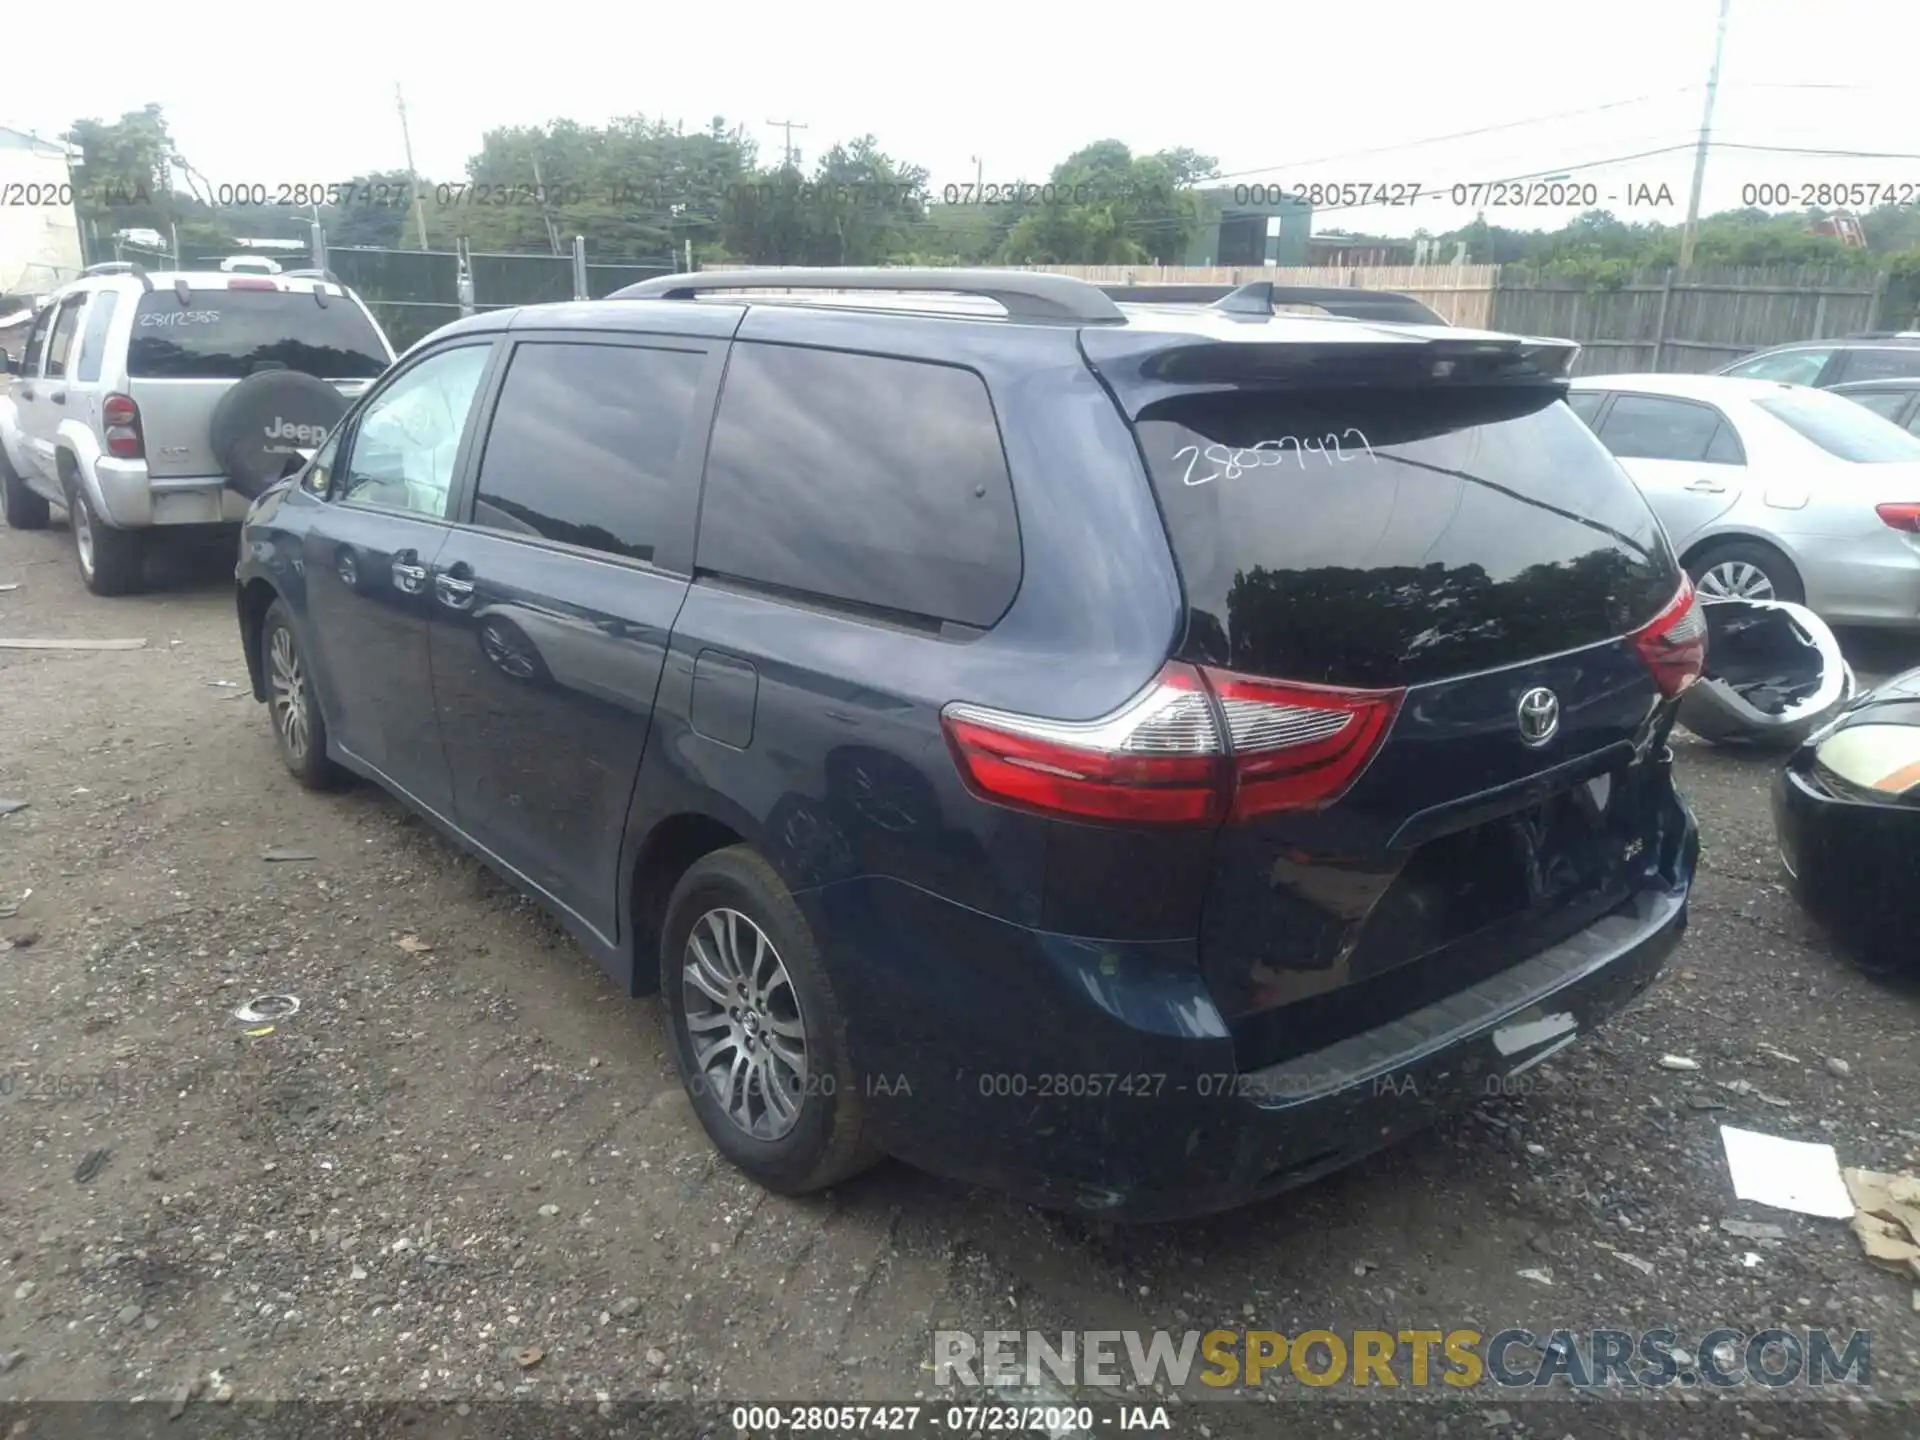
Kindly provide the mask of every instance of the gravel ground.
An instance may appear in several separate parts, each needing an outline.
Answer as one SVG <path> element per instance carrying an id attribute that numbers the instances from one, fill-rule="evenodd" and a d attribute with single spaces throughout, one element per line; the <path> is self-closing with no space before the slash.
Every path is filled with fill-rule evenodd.
<path id="1" fill-rule="evenodd" d="M 0 1401 L 165 1398 L 197 1384 L 196 1415 L 226 1399 L 458 1400 L 535 1397 L 583 1404 L 754 1398 L 903 1400 L 930 1390 L 931 1329 L 1458 1328 L 1764 1328 L 1775 1323 L 1870 1329 L 1878 1393 L 1920 1395 L 1920 1318 L 1912 1284 L 1866 1263 L 1847 1227 L 1733 1201 L 1715 1129 L 1722 1121 L 1835 1145 L 1844 1163 L 1920 1172 L 1920 994 L 1849 972 L 1782 893 L 1766 807 L 1767 762 L 1684 742 L 1683 777 L 1707 838 L 1689 937 L 1664 979 L 1638 1007 L 1528 1077 L 1538 1082 L 1303 1192 L 1205 1223 L 1130 1229 L 1095 1227 L 889 1165 L 829 1195 L 794 1201 L 764 1195 L 714 1158 L 677 1087 L 653 1002 L 625 999 L 541 912 L 370 786 L 323 798 L 300 791 L 280 768 L 236 644 L 226 553 L 173 561 L 155 594 L 117 602 L 85 595 L 59 525 L 41 535 L 0 531 L 1 636 L 145 637 L 139 651 L 0 653 L 0 795 L 31 802 L 0 827 Z M 1452 1435 L 1863 1434 L 1888 1418 L 1852 1404 L 1734 1406 L 1671 1389 L 1662 1403 L 1517 1404 L 1494 1394 L 1450 1424 Z M 1349 1403 L 1310 1432 L 1449 1434 L 1435 1406 Z M 1178 1433 L 1223 1435 L 1303 1409 L 1249 1404 L 1182 1408 Z M 259 1034 L 231 1012 L 259 992 L 296 993 L 300 1012 Z M 1862 666 L 1883 673 L 1920 656 L 1881 641 Z M 1725 1218 L 1778 1224 L 1785 1238 L 1753 1240 L 1722 1229 Z"/>

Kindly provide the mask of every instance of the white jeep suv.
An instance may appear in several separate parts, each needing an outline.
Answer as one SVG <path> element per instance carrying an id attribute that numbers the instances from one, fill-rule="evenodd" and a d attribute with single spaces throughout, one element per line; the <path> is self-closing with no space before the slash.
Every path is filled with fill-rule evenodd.
<path id="1" fill-rule="evenodd" d="M 81 578 L 96 595 L 125 594 L 140 588 L 146 533 L 158 527 L 238 526 L 253 497 L 299 464 L 395 356 L 390 343 L 359 298 L 332 277 L 309 271 L 267 275 L 223 271 L 148 273 L 128 263 L 94 267 L 52 295 L 33 323 L 19 361 L 0 360 L 12 382 L 0 395 L 0 498 L 9 527 L 44 528 L 52 504 L 67 510 Z"/>

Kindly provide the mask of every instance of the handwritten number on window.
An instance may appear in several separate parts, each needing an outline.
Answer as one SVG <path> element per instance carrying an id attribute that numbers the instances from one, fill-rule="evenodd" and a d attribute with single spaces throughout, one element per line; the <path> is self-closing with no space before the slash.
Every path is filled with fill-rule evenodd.
<path id="1" fill-rule="evenodd" d="M 1349 463 L 1359 458 L 1362 449 L 1370 462 L 1377 459 L 1365 434 L 1350 426 L 1342 432 L 1320 438 L 1288 436 L 1261 441 L 1250 447 L 1237 449 L 1216 443 L 1203 447 L 1188 445 L 1174 451 L 1174 460 L 1187 459 L 1182 479 L 1186 486 L 1198 486 L 1220 479 L 1236 480 L 1251 470 L 1284 467 L 1288 460 L 1287 446 L 1292 446 L 1292 456 L 1302 470 L 1309 470 L 1309 454 L 1329 466 Z M 1196 473 L 1204 464 L 1216 467 L 1207 473 Z"/>

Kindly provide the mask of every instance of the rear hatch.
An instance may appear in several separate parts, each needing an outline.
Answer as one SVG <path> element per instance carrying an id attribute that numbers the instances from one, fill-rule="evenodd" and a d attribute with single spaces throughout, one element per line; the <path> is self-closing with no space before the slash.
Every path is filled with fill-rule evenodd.
<path id="1" fill-rule="evenodd" d="M 180 287 L 163 283 L 141 297 L 135 309 L 128 353 L 129 392 L 138 409 L 150 477 L 159 478 L 218 477 L 222 467 L 213 452 L 209 428 L 215 406 L 234 384 L 261 369 L 280 366 L 333 383 L 349 400 L 360 394 L 391 362 L 386 340 L 357 303 L 337 286 L 327 286 L 324 306 L 315 299 L 315 282 L 255 276 L 195 276 Z"/>
<path id="2" fill-rule="evenodd" d="M 1565 348 L 1454 332 L 1335 326 L 1331 342 L 1279 345 L 1186 338 L 1159 349 L 1132 329 L 1083 333 L 1088 355 L 1133 421 L 1184 582 L 1190 622 L 1175 662 L 1196 668 L 1221 704 L 1235 776 L 1226 822 L 1217 832 L 1201 925 L 1201 962 L 1245 1069 L 1275 1063 L 1386 1022 L 1563 939 L 1621 902 L 1644 875 L 1673 809 L 1667 772 L 1642 762 L 1671 709 L 1662 700 L 1697 670 L 1703 625 L 1666 539 L 1635 487 L 1564 402 Z"/>

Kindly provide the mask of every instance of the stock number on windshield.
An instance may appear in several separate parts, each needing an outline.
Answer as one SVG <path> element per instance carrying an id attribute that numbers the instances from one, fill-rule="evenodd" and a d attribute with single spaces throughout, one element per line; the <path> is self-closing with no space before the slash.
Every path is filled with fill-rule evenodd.
<path id="1" fill-rule="evenodd" d="M 1302 469 L 1307 469 L 1309 454 L 1328 464 L 1349 463 L 1360 458 L 1362 451 L 1370 462 L 1376 458 L 1368 438 L 1358 428 L 1350 427 L 1338 433 L 1316 438 L 1291 436 L 1262 440 L 1249 447 L 1236 448 L 1217 443 L 1202 447 L 1195 445 L 1182 446 L 1172 454 L 1176 463 L 1184 458 L 1183 483 L 1188 486 L 1203 485 L 1219 479 L 1236 480 L 1248 471 L 1285 466 L 1288 462 L 1287 446 L 1292 446 L 1292 456 Z"/>

